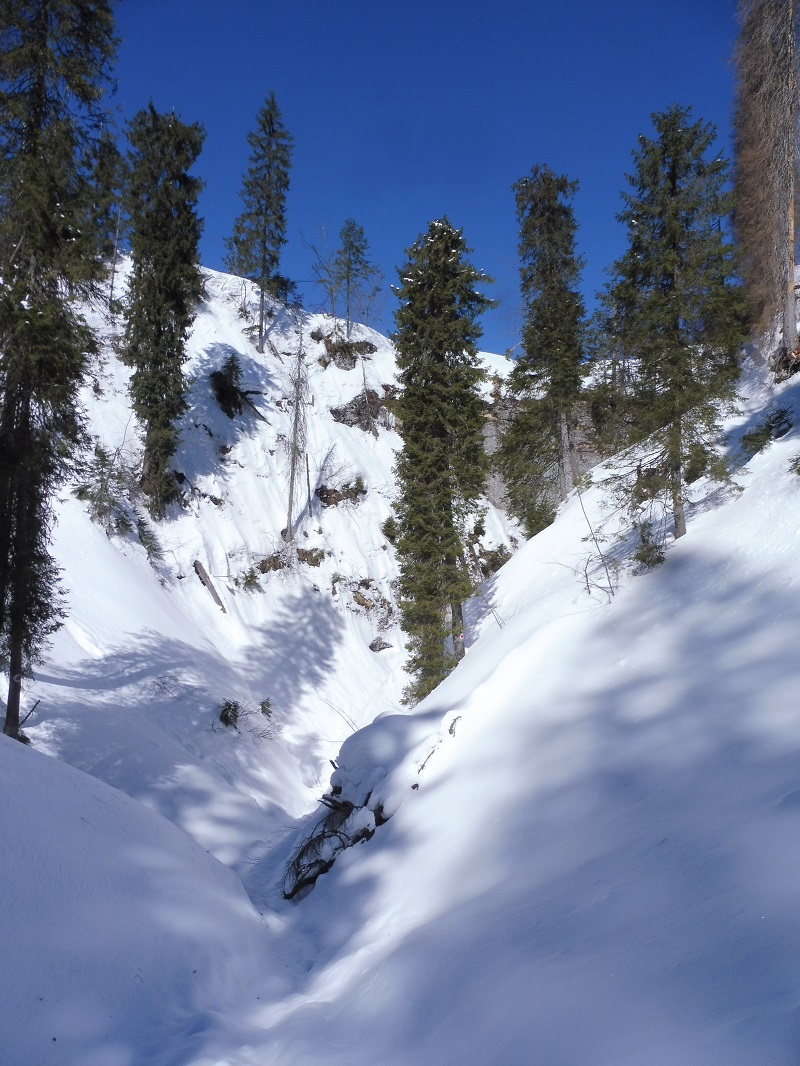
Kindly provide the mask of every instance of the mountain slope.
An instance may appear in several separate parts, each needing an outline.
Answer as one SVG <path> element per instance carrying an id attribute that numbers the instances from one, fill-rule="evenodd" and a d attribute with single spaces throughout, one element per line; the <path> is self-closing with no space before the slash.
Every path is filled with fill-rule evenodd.
<path id="1" fill-rule="evenodd" d="M 479 635 L 460 668 L 405 721 L 385 717 L 346 743 L 339 760 L 342 794 L 355 797 L 365 779 L 395 814 L 373 839 L 345 854 L 305 900 L 282 915 L 295 937 L 313 946 L 315 964 L 286 1000 L 246 1014 L 247 1046 L 224 1060 L 233 1063 L 462 1063 L 711 1064 L 794 1063 L 797 1058 L 800 930 L 795 905 L 800 873 L 800 719 L 797 714 L 799 615 L 796 534 L 800 521 L 800 479 L 790 468 L 800 436 L 796 427 L 740 471 L 741 493 L 698 486 L 688 536 L 671 548 L 664 565 L 650 574 L 624 577 L 614 598 L 583 588 L 587 527 L 577 498 L 493 578 L 472 618 Z M 731 426 L 733 442 L 759 418 L 765 389 L 751 377 L 747 414 Z M 603 522 L 603 492 L 595 487 L 582 500 L 594 525 Z M 778 397 L 797 425 L 800 387 L 789 381 Z M 368 771 L 378 761 L 390 772 L 376 787 Z M 595 559 L 589 575 L 600 585 L 606 576 Z"/>
<path id="2" fill-rule="evenodd" d="M 795 904 L 800 876 L 800 719 L 797 714 L 800 483 L 791 462 L 800 450 L 800 387 L 793 379 L 774 391 L 757 361 L 747 368 L 742 414 L 728 422 L 739 490 L 695 483 L 687 536 L 670 548 L 663 567 L 635 576 L 629 531 L 603 483 L 612 461 L 481 589 L 466 612 L 466 657 L 446 682 L 410 713 L 400 709 L 403 649 L 392 603 L 393 556 L 378 530 L 389 511 L 393 433 L 387 416 L 377 438 L 329 416 L 363 389 L 359 368 L 322 367 L 324 318 L 278 312 L 263 360 L 242 335 L 242 283 L 208 272 L 208 298 L 191 340 L 192 395 L 177 466 L 185 476 L 185 504 L 155 529 L 164 558 L 151 564 L 135 536 L 108 538 L 71 496 L 62 505 L 55 548 L 70 588 L 70 617 L 25 699 L 43 701 L 25 728 L 52 760 L 3 740 L 0 791 L 14 815 L 3 832 L 3 853 L 13 857 L 14 905 L 0 926 L 6 985 L 19 983 L 1 1021 L 19 1060 L 73 1066 L 282 1066 L 457 1063 L 726 1066 L 797 1062 L 800 940 Z M 280 443 L 292 424 L 291 370 L 301 327 L 308 348 L 311 515 L 295 517 L 297 542 L 320 559 L 260 573 L 259 561 L 285 556 L 287 456 Z M 321 792 L 349 807 L 374 836 L 340 854 L 330 871 L 290 902 L 281 895 L 287 864 L 331 809 L 317 804 Z M 124 394 L 126 371 L 111 356 L 87 400 L 94 429 L 111 451 L 138 447 Z M 233 424 L 214 407 L 207 375 L 232 349 L 240 353 L 255 407 Z M 777 402 L 788 411 L 791 431 L 745 465 L 738 441 Z M 391 347 L 375 333 L 362 332 L 377 349 L 364 366 L 368 386 L 379 392 L 394 379 Z M 326 508 L 314 488 L 353 485 L 361 474 L 367 493 Z M 223 699 L 238 699 L 246 712 L 236 732 L 218 722 Z M 487 542 L 504 543 L 514 531 L 492 510 Z M 224 614 L 194 571 L 201 562 L 225 608 Z M 376 635 L 392 647 L 369 651 Z M 88 835 L 95 805 L 101 824 Z M 270 720 L 257 706 L 271 698 Z"/>

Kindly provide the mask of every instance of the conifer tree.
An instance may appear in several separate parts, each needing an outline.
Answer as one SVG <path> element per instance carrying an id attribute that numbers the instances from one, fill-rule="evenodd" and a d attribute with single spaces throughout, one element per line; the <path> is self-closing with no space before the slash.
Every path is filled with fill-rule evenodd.
<path id="1" fill-rule="evenodd" d="M 53 495 L 71 469 L 82 432 L 78 393 L 96 341 L 85 322 L 68 301 L 68 294 L 89 295 L 101 275 L 101 257 L 93 213 L 91 170 L 87 164 L 102 126 L 102 100 L 115 47 L 112 14 L 106 0 L 0 0 L 0 657 L 9 674 L 4 733 L 19 738 L 21 681 L 61 617 L 57 567 L 49 553 Z"/>
<path id="2" fill-rule="evenodd" d="M 655 137 L 640 136 L 620 219 L 628 229 L 628 250 L 614 266 L 614 276 L 606 296 L 609 321 L 614 322 L 614 344 L 629 368 L 634 436 L 652 443 L 646 470 L 640 470 L 631 492 L 640 500 L 664 497 L 672 514 L 676 539 L 686 532 L 684 502 L 685 484 L 704 473 L 723 475 L 718 454 L 718 400 L 732 393 L 744 325 L 741 290 L 734 280 L 735 261 L 723 224 L 731 203 L 725 188 L 728 165 L 712 148 L 715 137 L 713 125 L 691 120 L 691 109 L 675 105 L 652 116 Z"/>
<path id="3" fill-rule="evenodd" d="M 151 515 L 163 517 L 167 504 L 177 496 L 177 486 L 170 464 L 180 439 L 175 423 L 186 408 L 182 369 L 186 338 L 203 288 L 198 259 L 198 247 L 202 226 L 195 209 L 202 182 L 188 173 L 201 151 L 204 133 L 200 124 L 185 125 L 173 115 L 159 114 L 151 104 L 133 117 L 128 129 L 130 178 L 125 199 L 131 227 L 130 244 L 133 264 L 126 310 L 124 358 L 134 369 L 131 381 L 132 406 L 144 429 L 144 457 L 141 483 Z"/>
<path id="4" fill-rule="evenodd" d="M 248 172 L 243 177 L 241 197 L 244 209 L 235 222 L 232 235 L 227 241 L 228 254 L 226 262 L 231 272 L 254 281 L 259 287 L 259 317 L 257 350 L 263 353 L 264 345 L 267 294 L 286 301 L 293 287 L 279 272 L 281 250 L 286 242 L 286 199 L 290 183 L 289 173 L 293 139 L 284 126 L 274 93 L 272 91 L 257 117 L 256 130 L 248 134 L 247 140 L 251 150 Z"/>
<path id="5" fill-rule="evenodd" d="M 464 562 L 464 537 L 485 483 L 486 463 L 483 446 L 483 406 L 478 387 L 484 375 L 478 360 L 476 344 L 481 332 L 477 317 L 493 303 L 475 288 L 491 280 L 471 266 L 462 233 L 445 218 L 432 222 L 409 250 L 396 291 L 401 304 L 395 314 L 397 362 L 402 390 L 396 405 L 403 445 L 396 464 L 399 494 L 396 505 L 402 617 L 410 654 L 408 668 L 414 679 L 407 692 L 407 700 L 420 700 L 444 678 L 463 653 L 461 604 L 471 590 Z"/>
<path id="6" fill-rule="evenodd" d="M 797 16 L 795 0 L 739 0 L 740 31 L 735 53 L 737 84 L 734 120 L 736 209 L 734 214 L 735 232 L 741 255 L 743 280 L 754 327 L 758 330 L 768 329 L 780 314 L 783 327 L 783 348 L 790 365 L 798 348 L 794 278 L 795 266 L 795 204 L 798 175 L 797 140 L 799 93 L 796 40 Z"/>
<path id="7" fill-rule="evenodd" d="M 333 260 L 332 269 L 335 288 L 343 295 L 346 324 L 346 339 L 350 339 L 352 317 L 356 306 L 366 311 L 376 296 L 381 271 L 369 262 L 367 239 L 363 228 L 351 218 L 346 220 L 339 234 L 340 246 Z"/>
<path id="8" fill-rule="evenodd" d="M 572 429 L 575 407 L 580 393 L 584 304 L 578 289 L 581 263 L 575 252 L 576 224 L 570 202 L 578 184 L 554 173 L 547 165 L 538 165 L 514 186 L 519 227 L 520 282 L 524 316 L 522 336 L 523 355 L 516 361 L 509 380 L 510 390 L 519 398 L 514 416 L 505 432 L 498 458 L 513 509 L 531 535 L 552 519 L 554 495 L 564 499 L 578 476 Z"/>

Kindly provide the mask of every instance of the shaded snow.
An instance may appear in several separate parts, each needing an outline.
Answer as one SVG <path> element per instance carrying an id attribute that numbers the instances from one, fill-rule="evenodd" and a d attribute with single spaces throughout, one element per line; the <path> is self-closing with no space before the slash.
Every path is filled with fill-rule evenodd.
<path id="1" fill-rule="evenodd" d="M 612 463 L 481 590 L 466 610 L 467 654 L 457 670 L 410 714 L 401 707 L 403 641 L 393 616 L 385 628 L 353 598 L 353 588 L 389 597 L 396 564 L 378 529 L 389 512 L 394 434 L 384 427 L 378 439 L 334 422 L 324 412 L 360 391 L 360 371 L 322 370 L 309 334 L 323 317 L 303 318 L 314 407 L 308 411 L 312 485 L 362 474 L 370 491 L 357 507 L 321 509 L 297 520 L 298 543 L 327 552 L 320 566 L 266 574 L 250 594 L 233 581 L 252 562 L 279 549 L 286 518 L 286 455 L 277 439 L 290 422 L 288 377 L 299 323 L 281 311 L 271 329 L 272 351 L 257 358 L 237 316 L 241 282 L 208 272 L 209 296 L 191 341 L 192 406 L 184 425 L 180 466 L 195 489 L 188 506 L 157 527 L 165 558 L 154 572 L 137 543 L 105 537 L 74 499 L 64 500 L 55 546 L 72 592 L 70 617 L 24 700 L 43 699 L 30 732 L 38 752 L 0 742 L 0 790 L 11 814 L 1 832 L 14 902 L 0 926 L 5 1002 L 0 1022 L 11 1061 L 87 1066 L 419 1066 L 476 1063 L 602 1066 L 793 1066 L 799 1055 L 800 721 L 798 714 L 800 480 L 788 464 L 800 450 L 800 387 L 792 380 L 774 391 L 756 360 L 748 365 L 741 414 L 729 421 L 731 451 L 774 401 L 791 409 L 793 429 L 736 472 L 739 489 L 693 485 L 688 532 L 653 573 L 632 575 L 629 533 L 602 485 Z M 346 801 L 391 815 L 370 840 L 344 852 L 305 898 L 286 903 L 279 890 L 287 861 L 323 812 L 318 797 L 332 785 Z M 100 381 L 105 396 L 86 395 L 95 430 L 110 445 L 137 446 L 123 391 L 126 371 L 110 358 Z M 240 352 L 259 412 L 231 423 L 212 404 L 206 375 L 231 349 Z M 378 351 L 365 368 L 370 388 L 393 381 L 392 348 L 367 330 Z M 237 735 L 215 720 L 222 698 L 238 698 L 252 710 Z M 191 568 L 201 560 L 227 608 L 223 615 Z M 588 522 L 600 536 L 616 588 L 594 553 Z M 265 724 L 255 707 L 269 695 L 275 721 Z M 379 631 L 393 647 L 375 655 L 367 646 Z M 496 513 L 488 524 L 500 538 L 510 529 Z"/>

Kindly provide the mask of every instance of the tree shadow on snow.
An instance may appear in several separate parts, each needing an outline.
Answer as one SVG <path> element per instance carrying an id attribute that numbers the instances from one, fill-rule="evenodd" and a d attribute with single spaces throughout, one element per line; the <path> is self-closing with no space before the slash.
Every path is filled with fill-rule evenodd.
<path id="1" fill-rule="evenodd" d="M 520 707 L 512 735 L 486 752 L 485 780 L 499 779 L 489 760 L 505 760 L 510 787 L 489 794 L 474 751 L 463 770 L 476 798 L 468 841 L 443 858 L 439 836 L 415 860 L 442 866 L 441 886 L 452 884 L 454 897 L 428 909 L 437 916 L 411 929 L 358 976 L 359 994 L 319 1015 L 319 1003 L 300 1006 L 277 1027 L 276 1040 L 290 1041 L 300 1063 L 311 1063 L 323 1028 L 331 1064 L 345 1063 L 348 1050 L 384 1064 L 487 1062 L 647 1066 L 745 1066 L 767 1061 L 794 1066 L 800 1046 L 800 918 L 796 904 L 800 872 L 800 716 L 797 711 L 800 600 L 779 586 L 780 574 L 743 578 L 730 560 L 696 551 L 672 557 L 661 571 L 637 580 L 585 634 L 582 646 L 567 649 L 557 707 L 549 706 L 521 676 L 514 696 Z M 386 847 L 396 880 L 403 876 L 407 836 L 400 818 L 354 852 L 345 870 L 334 869 L 297 908 L 302 928 L 319 929 L 327 957 L 338 957 L 326 920 L 348 940 L 373 918 L 376 901 L 369 862 L 359 879 L 358 855 Z M 408 907 L 419 906 L 413 876 L 405 874 Z M 303 982 L 312 1001 L 316 970 Z"/>

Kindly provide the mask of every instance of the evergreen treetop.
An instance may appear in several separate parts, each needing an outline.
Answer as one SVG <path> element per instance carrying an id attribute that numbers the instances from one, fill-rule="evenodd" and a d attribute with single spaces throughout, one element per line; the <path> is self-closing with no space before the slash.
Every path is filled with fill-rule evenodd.
<path id="1" fill-rule="evenodd" d="M 201 125 L 181 123 L 174 115 L 159 114 L 151 103 L 132 119 L 128 129 L 130 177 L 125 199 L 131 227 L 130 242 L 133 263 L 126 309 L 125 360 L 135 368 L 130 382 L 133 407 L 145 430 L 145 450 L 142 483 L 152 515 L 160 516 L 177 491 L 169 465 L 179 442 L 175 423 L 185 409 L 182 367 L 186 339 L 203 289 L 198 259 L 198 244 L 203 225 L 195 210 L 203 181 L 187 173 L 201 152 L 204 134 Z"/>
<path id="2" fill-rule="evenodd" d="M 357 304 L 363 309 L 367 308 L 377 293 L 379 280 L 382 276 L 380 270 L 371 264 L 368 257 L 368 244 L 364 229 L 351 218 L 345 221 L 339 234 L 340 246 L 333 260 L 332 267 L 333 283 L 337 292 L 341 292 L 344 297 L 347 339 L 349 339 L 352 317 Z"/>
<path id="3" fill-rule="evenodd" d="M 576 223 L 570 202 L 578 187 L 578 183 L 556 174 L 546 165 L 540 164 L 513 186 L 519 227 L 520 286 L 523 304 L 522 354 L 515 363 L 510 384 L 515 391 L 541 390 L 558 409 L 569 409 L 578 398 L 581 378 L 583 301 L 578 288 L 582 263 L 575 250 Z"/>
<path id="4" fill-rule="evenodd" d="M 553 520 L 556 499 L 565 497 L 579 475 L 573 440 L 574 409 L 580 394 L 584 306 L 578 287 L 582 263 L 575 251 L 576 224 L 570 201 L 579 186 L 540 163 L 513 186 L 519 230 L 520 286 L 523 305 L 522 353 L 513 366 L 509 381 L 513 414 L 504 432 L 496 460 L 506 486 L 510 508 L 531 535 Z"/>
<path id="5" fill-rule="evenodd" d="M 109 66 L 116 46 L 109 2 L 101 0 L 0 0 L 0 655 L 10 675 L 4 732 L 19 737 L 21 678 L 61 617 L 56 566 L 48 551 L 53 519 L 52 498 L 72 466 L 83 435 L 78 395 L 89 359 L 97 348 L 92 333 L 67 300 L 67 293 L 91 290 L 100 277 L 102 254 L 92 206 L 91 158 L 103 123 L 102 97 L 109 85 Z"/>
<path id="6" fill-rule="evenodd" d="M 605 298 L 614 344 L 627 363 L 634 435 L 642 437 L 652 434 L 655 451 L 648 483 L 656 492 L 665 491 L 672 504 L 676 537 L 685 533 L 683 494 L 688 469 L 695 475 L 715 469 L 719 399 L 731 394 L 738 369 L 737 358 L 744 331 L 743 297 L 735 276 L 735 260 L 724 222 L 732 201 L 726 188 L 727 164 L 712 148 L 715 137 L 713 125 L 691 118 L 691 109 L 675 105 L 652 116 L 655 137 L 640 136 L 620 218 L 628 230 L 628 250 L 615 265 L 613 280 Z"/>
<path id="7" fill-rule="evenodd" d="M 248 133 L 247 140 L 251 150 L 248 169 L 242 180 L 241 195 L 243 210 L 234 223 L 232 235 L 226 242 L 228 252 L 226 263 L 231 272 L 254 281 L 258 285 L 260 296 L 258 350 L 263 351 L 265 311 L 265 296 L 269 294 L 283 300 L 287 300 L 292 286 L 279 272 L 280 255 L 286 240 L 286 202 L 290 181 L 290 167 L 293 139 L 284 126 L 274 93 L 272 91 L 257 116 L 255 131 Z"/>
<path id="8" fill-rule="evenodd" d="M 396 504 L 399 534 L 397 543 L 401 572 L 401 610 L 410 653 L 409 668 L 415 679 L 407 694 L 412 701 L 422 698 L 448 673 L 461 654 L 461 604 L 472 588 L 463 553 L 468 520 L 484 487 L 486 466 L 483 444 L 483 405 L 478 387 L 485 374 L 478 361 L 476 342 L 482 334 L 477 316 L 494 304 L 475 287 L 491 280 L 470 265 L 464 237 L 446 218 L 433 222 L 407 253 L 407 264 L 401 269 L 394 339 L 401 387 L 397 410 L 403 444 L 396 466 L 399 494 Z"/>

